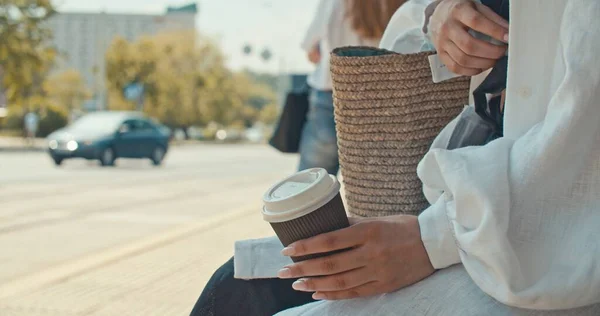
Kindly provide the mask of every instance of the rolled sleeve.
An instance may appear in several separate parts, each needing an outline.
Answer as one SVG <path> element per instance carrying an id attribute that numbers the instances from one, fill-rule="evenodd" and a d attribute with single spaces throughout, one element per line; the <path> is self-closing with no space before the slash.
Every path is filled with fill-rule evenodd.
<path id="1" fill-rule="evenodd" d="M 441 196 L 438 201 L 422 213 L 418 218 L 421 233 L 421 237 L 431 263 L 435 269 L 442 269 L 461 262 L 454 234 L 445 209 L 446 205 L 445 197 Z"/>

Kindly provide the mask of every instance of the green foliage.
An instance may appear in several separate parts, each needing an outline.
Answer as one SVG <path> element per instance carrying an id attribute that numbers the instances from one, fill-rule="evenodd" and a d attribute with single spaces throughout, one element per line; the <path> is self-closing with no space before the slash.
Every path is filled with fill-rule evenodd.
<path id="1" fill-rule="evenodd" d="M 28 110 L 41 112 L 39 136 L 45 136 L 53 131 L 66 125 L 71 111 L 80 109 L 81 105 L 90 95 L 90 93 L 85 86 L 80 74 L 74 70 L 70 70 L 65 72 L 54 75 L 42 82 L 42 88 L 33 95 L 23 98 L 18 98 L 16 103 L 12 103 L 9 108 L 8 115 L 0 127 L 7 130 L 21 132 L 23 129 L 23 117 Z"/>
<path id="2" fill-rule="evenodd" d="M 257 73 L 252 71 L 246 70 L 244 73 L 253 81 L 259 84 L 268 86 L 273 92 L 278 91 L 280 87 L 280 77 L 276 75 L 265 73 Z"/>
<path id="3" fill-rule="evenodd" d="M 248 73 L 234 73 L 226 68 L 223 54 L 213 42 L 192 32 L 178 32 L 143 38 L 133 44 L 119 38 L 114 40 L 106 55 L 107 67 L 107 79 L 109 90 L 109 108 L 117 110 L 136 110 L 136 102 L 124 100 L 123 89 L 132 82 L 141 82 L 145 88 L 143 108 L 146 113 L 161 120 L 165 124 L 172 127 L 204 126 L 211 122 L 224 126 L 250 126 L 260 118 L 261 109 L 276 101 L 276 94 L 272 86 L 256 79 Z"/>
<path id="4" fill-rule="evenodd" d="M 18 131 L 23 129 L 23 117 L 27 110 L 37 110 L 41 113 L 40 124 L 40 135 L 44 136 L 55 129 L 65 125 L 67 116 L 64 110 L 58 108 L 45 99 L 44 82 L 50 71 L 56 57 L 56 52 L 47 45 L 53 36 L 45 24 L 46 20 L 56 12 L 49 0 L 0 0 L 0 88 L 5 92 L 9 107 L 9 115 L 4 119 L 3 128 Z"/>
<path id="5" fill-rule="evenodd" d="M 63 107 L 49 103 L 42 104 L 38 102 L 46 102 L 41 98 L 34 98 L 33 103 L 37 106 L 32 106 L 31 110 L 37 112 L 40 117 L 38 132 L 37 137 L 45 137 L 56 130 L 68 125 L 68 113 Z M 24 117 L 27 112 L 28 111 L 24 109 L 12 108 L 5 119 L 3 128 L 12 131 L 22 131 L 24 127 Z"/>
<path id="6" fill-rule="evenodd" d="M 271 103 L 266 106 L 260 111 L 259 116 L 259 120 L 264 123 L 268 125 L 271 125 L 276 123 L 280 113 L 279 112 L 279 106 L 275 103 Z"/>
<path id="7" fill-rule="evenodd" d="M 203 131 L 203 135 L 204 139 L 209 140 L 213 140 L 216 138 L 216 134 L 219 130 L 222 127 L 217 124 L 218 123 L 210 122 L 212 123 L 207 124 L 206 128 Z"/>
<path id="8" fill-rule="evenodd" d="M 13 131 L 22 131 L 24 127 L 24 112 L 22 111 L 17 111 L 13 110 L 13 111 L 8 112 L 8 114 L 4 119 L 3 125 L 3 129 L 5 129 Z"/>
<path id="9" fill-rule="evenodd" d="M 6 92 L 9 104 L 25 104 L 24 100 L 32 96 L 40 93 L 43 77 L 48 71 L 55 58 L 56 54 L 53 50 L 47 48 L 46 44 L 51 37 L 51 32 L 44 26 L 44 22 L 55 12 L 53 7 L 49 0 L 0 0 L 0 53 L 0 74 L 2 87 Z"/>
<path id="10" fill-rule="evenodd" d="M 87 88 L 81 75 L 77 70 L 71 69 L 54 75 L 48 78 L 43 84 L 44 91 L 51 102 L 59 105 L 65 108 L 69 112 L 80 109 L 83 102 L 91 97 L 91 91 Z"/>
<path id="11" fill-rule="evenodd" d="M 40 120 L 39 125 L 38 136 L 45 137 L 56 130 L 66 126 L 68 123 L 68 113 L 63 107 L 55 105 L 49 105 L 44 107 L 40 114 Z"/>

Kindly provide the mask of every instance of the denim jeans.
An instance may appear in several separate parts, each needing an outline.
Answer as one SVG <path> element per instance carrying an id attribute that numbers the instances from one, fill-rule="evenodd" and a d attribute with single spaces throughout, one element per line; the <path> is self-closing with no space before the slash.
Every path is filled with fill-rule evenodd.
<path id="1" fill-rule="evenodd" d="M 310 106 L 307 116 L 307 121 L 304 127 L 300 143 L 300 159 L 299 170 L 303 170 L 318 167 L 326 169 L 330 174 L 336 175 L 339 169 L 338 150 L 335 124 L 333 98 L 332 92 L 313 90 L 309 98 Z"/>
<path id="2" fill-rule="evenodd" d="M 242 280 L 234 278 L 233 258 L 218 269 L 207 284 L 196 304 L 190 316 L 236 316 L 240 315 L 255 316 L 270 316 L 285 310 L 313 302 L 312 293 L 298 292 L 292 289 L 292 284 L 295 280 L 270 279 Z"/>

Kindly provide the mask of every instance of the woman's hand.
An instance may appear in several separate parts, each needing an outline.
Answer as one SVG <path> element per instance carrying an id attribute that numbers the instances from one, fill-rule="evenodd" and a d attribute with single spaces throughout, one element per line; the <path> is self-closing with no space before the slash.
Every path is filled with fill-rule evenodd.
<path id="1" fill-rule="evenodd" d="M 319 45 L 315 45 L 308 53 L 308 58 L 310 62 L 314 64 L 318 64 L 320 62 L 321 58 L 320 46 Z"/>
<path id="2" fill-rule="evenodd" d="M 488 7 L 471 0 L 442 0 L 437 6 L 430 20 L 428 27 L 432 40 L 441 59 L 449 70 L 460 75 L 473 76 L 493 67 L 498 59 L 505 55 L 507 47 L 495 45 L 473 37 L 468 31 L 471 29 L 490 36 L 498 41 L 508 43 L 508 22 Z"/>
<path id="3" fill-rule="evenodd" d="M 297 291 L 315 292 L 312 298 L 324 300 L 335 300 L 348 299 L 392 292 L 417 282 L 431 275 L 434 271 L 422 242 L 417 216 L 395 216 L 372 219 L 365 219 L 348 228 L 293 243 L 281 252 L 287 256 L 300 256 L 351 248 L 346 251 L 326 257 L 305 261 L 287 266 L 278 273 L 279 278 L 301 278 L 292 285 Z"/>

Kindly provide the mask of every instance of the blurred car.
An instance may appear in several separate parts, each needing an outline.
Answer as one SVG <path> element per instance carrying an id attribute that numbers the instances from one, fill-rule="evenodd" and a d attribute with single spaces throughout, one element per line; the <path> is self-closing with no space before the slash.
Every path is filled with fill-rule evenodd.
<path id="1" fill-rule="evenodd" d="M 245 131 L 244 133 L 244 137 L 248 142 L 255 143 L 259 143 L 264 142 L 264 139 L 265 135 L 262 129 L 261 128 L 253 127 L 255 128 L 250 128 Z"/>
<path id="2" fill-rule="evenodd" d="M 169 148 L 170 130 L 139 113 L 133 112 L 96 112 L 83 116 L 72 124 L 49 135 L 47 139 L 49 153 L 56 165 L 60 165 L 65 159 L 76 158 L 83 158 L 91 160 L 99 160 L 102 166 L 112 166 L 117 158 L 149 158 L 155 166 L 161 164 Z"/>
<path id="3" fill-rule="evenodd" d="M 186 135 L 183 129 L 178 128 L 173 131 L 173 139 L 176 141 L 182 141 L 186 139 Z"/>
<path id="4" fill-rule="evenodd" d="M 205 138 L 204 130 L 202 128 L 194 126 L 188 128 L 188 134 L 190 139 L 197 140 L 204 140 Z"/>
<path id="5" fill-rule="evenodd" d="M 219 142 L 237 142 L 242 141 L 244 137 L 243 133 L 238 130 L 234 129 L 221 129 L 217 131 L 215 135 L 215 139 Z"/>

